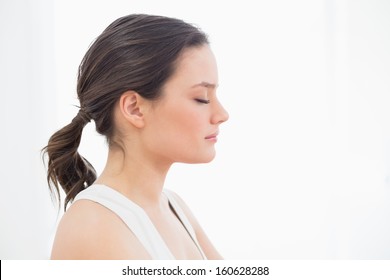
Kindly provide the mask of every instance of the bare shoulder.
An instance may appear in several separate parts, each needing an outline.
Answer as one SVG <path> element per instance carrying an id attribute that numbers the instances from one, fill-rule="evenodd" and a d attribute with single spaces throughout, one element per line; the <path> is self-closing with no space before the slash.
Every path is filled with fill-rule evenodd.
<path id="1" fill-rule="evenodd" d="M 223 259 L 222 257 L 213 245 L 212 243 L 207 236 L 205 232 L 190 209 L 183 199 L 176 193 L 170 190 L 170 192 L 182 209 L 192 226 L 194 230 L 199 243 L 208 259 Z"/>
<path id="2" fill-rule="evenodd" d="M 194 219 L 196 219 L 195 218 L 192 213 L 189 207 L 181 197 L 175 192 L 171 190 L 169 190 L 169 193 L 173 196 L 175 200 L 180 206 L 186 215 L 189 220 Z"/>
<path id="3" fill-rule="evenodd" d="M 138 240 L 129 229 L 117 215 L 103 206 L 95 202 L 88 200 L 78 200 L 66 211 L 59 224 L 53 246 L 51 258 L 54 259 L 149 259 L 150 257 Z"/>

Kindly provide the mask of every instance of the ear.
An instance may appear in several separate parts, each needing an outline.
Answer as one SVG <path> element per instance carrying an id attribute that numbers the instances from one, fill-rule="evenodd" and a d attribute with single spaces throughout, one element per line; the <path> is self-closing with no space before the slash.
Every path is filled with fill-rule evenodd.
<path id="1" fill-rule="evenodd" d="M 143 108 L 145 101 L 137 92 L 133 91 L 128 91 L 124 93 L 123 93 L 120 99 L 119 106 L 120 104 L 120 110 L 124 118 L 138 128 L 142 128 L 144 125 L 144 121 Z"/>

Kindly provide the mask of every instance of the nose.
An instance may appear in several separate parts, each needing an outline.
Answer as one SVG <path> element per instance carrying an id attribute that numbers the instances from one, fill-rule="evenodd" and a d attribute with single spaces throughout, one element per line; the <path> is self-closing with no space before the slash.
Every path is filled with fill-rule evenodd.
<path id="1" fill-rule="evenodd" d="M 211 118 L 211 123 L 214 124 L 220 124 L 227 121 L 229 119 L 229 115 L 228 113 L 219 101 L 218 100 L 215 104 L 215 108 L 214 108 L 212 117 Z"/>

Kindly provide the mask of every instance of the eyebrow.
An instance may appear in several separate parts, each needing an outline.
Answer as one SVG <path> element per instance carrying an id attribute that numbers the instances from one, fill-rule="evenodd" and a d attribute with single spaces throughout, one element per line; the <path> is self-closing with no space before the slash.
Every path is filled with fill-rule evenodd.
<path id="1" fill-rule="evenodd" d="M 199 87 L 204 87 L 214 89 L 218 87 L 218 85 L 203 81 L 199 83 L 192 86 L 192 88 Z"/>

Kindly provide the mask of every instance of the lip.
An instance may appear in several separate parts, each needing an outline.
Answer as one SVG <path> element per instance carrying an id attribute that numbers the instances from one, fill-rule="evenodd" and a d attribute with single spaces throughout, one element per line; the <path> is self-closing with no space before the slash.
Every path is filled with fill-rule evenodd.
<path id="1" fill-rule="evenodd" d="M 216 141 L 217 139 L 217 135 L 218 137 L 219 132 L 216 132 L 212 134 L 205 137 L 206 140 L 212 140 Z"/>

